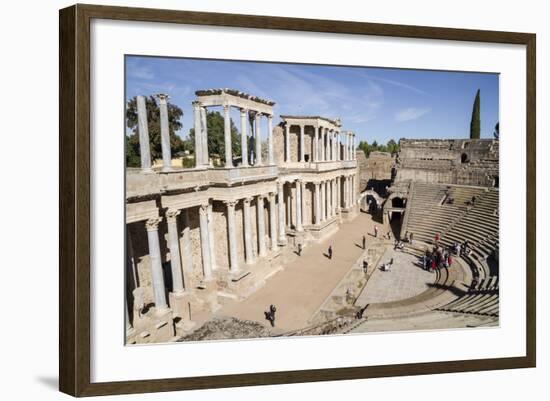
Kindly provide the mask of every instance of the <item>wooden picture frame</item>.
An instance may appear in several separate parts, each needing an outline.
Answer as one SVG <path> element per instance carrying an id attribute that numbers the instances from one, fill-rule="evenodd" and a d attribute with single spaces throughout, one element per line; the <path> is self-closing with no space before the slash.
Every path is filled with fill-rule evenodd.
<path id="1" fill-rule="evenodd" d="M 536 363 L 536 161 L 536 86 L 536 38 L 535 34 L 368 23 L 244 15 L 85 5 L 74 5 L 60 11 L 59 20 L 60 33 L 59 108 L 60 134 L 59 251 L 60 258 L 59 329 L 59 387 L 62 392 L 75 396 L 85 396 L 197 389 L 368 378 L 533 367 Z M 357 367 L 321 369 L 298 371 L 262 372 L 246 374 L 92 383 L 90 379 L 91 344 L 90 325 L 90 198 L 90 23 L 92 19 L 102 19 L 199 25 L 383 36 L 525 45 L 526 49 L 527 101 L 526 138 L 527 160 L 526 273 L 526 357 L 516 357 Z"/>

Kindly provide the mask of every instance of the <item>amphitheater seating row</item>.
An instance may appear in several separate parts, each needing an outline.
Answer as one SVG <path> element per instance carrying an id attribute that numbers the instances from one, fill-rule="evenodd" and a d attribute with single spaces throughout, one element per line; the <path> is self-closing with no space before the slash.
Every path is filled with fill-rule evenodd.
<path id="1" fill-rule="evenodd" d="M 482 315 L 498 317 L 499 315 L 499 285 L 498 276 L 492 276 L 481 280 L 475 288 L 472 288 L 469 294 L 458 299 L 442 307 L 437 308 L 436 310 L 449 312 Z"/>

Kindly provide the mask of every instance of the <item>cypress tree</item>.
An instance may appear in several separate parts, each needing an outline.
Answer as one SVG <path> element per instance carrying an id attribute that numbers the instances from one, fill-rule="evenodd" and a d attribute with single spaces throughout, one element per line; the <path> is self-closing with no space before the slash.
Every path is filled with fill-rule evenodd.
<path id="1" fill-rule="evenodd" d="M 480 139 L 480 91 L 478 88 L 476 95 L 473 106 L 470 128 L 470 139 Z"/>

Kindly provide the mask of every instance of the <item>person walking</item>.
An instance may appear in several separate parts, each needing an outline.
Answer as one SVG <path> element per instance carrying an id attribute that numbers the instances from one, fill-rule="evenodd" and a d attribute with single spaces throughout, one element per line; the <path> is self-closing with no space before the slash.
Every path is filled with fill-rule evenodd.
<path id="1" fill-rule="evenodd" d="M 409 236 L 409 241 L 412 246 L 413 244 L 413 233 L 411 232 Z"/>
<path id="2" fill-rule="evenodd" d="M 362 247 L 364 251 L 366 248 L 366 238 L 364 234 L 362 237 Z"/>
<path id="3" fill-rule="evenodd" d="M 378 235 L 378 228 L 376 225 L 374 228 L 374 236 L 377 237 Z"/>
<path id="4" fill-rule="evenodd" d="M 267 321 L 268 320 L 273 328 L 275 325 L 275 315 L 276 309 L 275 305 L 271 304 L 269 308 L 269 311 L 265 312 L 264 313 Z"/>
<path id="5" fill-rule="evenodd" d="M 333 254 L 333 250 L 331 244 L 328 249 L 328 257 L 331 261 Z"/>
<path id="6" fill-rule="evenodd" d="M 302 243 L 299 243 L 298 246 L 298 256 L 301 256 L 302 250 Z"/>

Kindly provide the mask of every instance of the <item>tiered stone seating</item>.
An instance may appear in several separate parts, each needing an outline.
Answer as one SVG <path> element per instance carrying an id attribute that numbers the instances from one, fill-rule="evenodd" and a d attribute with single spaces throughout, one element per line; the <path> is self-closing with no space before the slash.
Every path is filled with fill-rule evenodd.
<path id="1" fill-rule="evenodd" d="M 484 189 L 476 187 L 467 187 L 449 186 L 437 184 L 430 184 L 415 182 L 412 195 L 409 198 L 410 208 L 407 223 L 406 231 L 414 233 L 414 238 L 426 242 L 433 242 L 436 233 L 444 234 L 456 221 L 460 219 L 467 209 L 467 203 L 474 195 L 478 196 L 483 193 Z M 446 193 L 455 200 L 453 204 L 445 203 Z"/>
<path id="2" fill-rule="evenodd" d="M 455 242 L 462 243 L 467 239 L 472 250 L 472 259 L 477 259 L 481 263 L 486 265 L 486 260 L 495 250 L 499 248 L 499 218 L 498 214 L 499 202 L 499 191 L 494 189 L 489 189 L 476 200 L 475 205 L 468 210 L 442 237 L 442 242 L 449 245 Z M 489 268 L 485 265 L 484 268 Z"/>
<path id="3" fill-rule="evenodd" d="M 498 276 L 492 276 L 481 280 L 478 286 L 472 289 L 469 294 L 458 299 L 444 306 L 436 309 L 437 310 L 449 312 L 490 316 L 497 317 L 499 316 L 499 289 Z"/>

